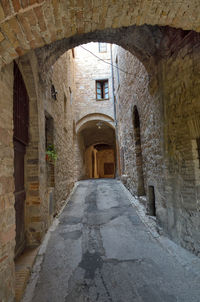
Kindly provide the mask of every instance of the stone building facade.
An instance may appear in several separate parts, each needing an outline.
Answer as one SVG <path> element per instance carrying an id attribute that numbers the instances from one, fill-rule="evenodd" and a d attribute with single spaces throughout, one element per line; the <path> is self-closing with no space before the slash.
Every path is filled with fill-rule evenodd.
<path id="1" fill-rule="evenodd" d="M 76 140 L 76 155 L 77 179 L 107 177 L 114 177 L 115 155 L 115 126 L 113 90 L 111 63 L 111 45 L 107 43 L 96 43 L 92 42 L 75 48 L 75 68 L 76 72 L 75 79 L 76 90 L 75 101 L 75 115 L 77 139 Z M 110 163 L 112 171 L 106 174 L 103 170 L 107 163 Z M 108 160 L 105 162 L 100 154 L 106 154 Z M 100 151 L 98 145 L 101 145 Z"/>

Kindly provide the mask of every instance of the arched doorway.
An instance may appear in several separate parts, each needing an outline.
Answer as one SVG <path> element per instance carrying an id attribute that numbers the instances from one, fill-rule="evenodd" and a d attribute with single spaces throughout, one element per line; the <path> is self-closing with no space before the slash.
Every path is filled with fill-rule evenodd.
<path id="1" fill-rule="evenodd" d="M 79 155 L 80 153 L 82 158 L 78 159 L 77 166 L 81 167 L 79 171 L 80 178 L 84 179 L 93 178 L 115 178 L 116 162 L 116 158 L 115 135 L 115 129 L 108 123 L 103 121 L 97 120 L 90 120 L 81 126 L 77 135 L 78 140 L 79 144 Z"/>
<path id="2" fill-rule="evenodd" d="M 115 176 L 115 151 L 113 147 L 107 144 L 96 144 L 87 148 L 85 152 L 85 158 L 86 168 L 89 173 L 87 175 L 88 178 L 114 178 Z"/>

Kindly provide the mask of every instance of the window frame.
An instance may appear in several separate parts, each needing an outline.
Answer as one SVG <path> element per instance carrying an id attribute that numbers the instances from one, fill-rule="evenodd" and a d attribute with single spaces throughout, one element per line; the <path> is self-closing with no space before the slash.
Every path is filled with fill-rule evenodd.
<path id="1" fill-rule="evenodd" d="M 198 137 L 197 139 L 196 137 L 197 151 L 199 163 L 199 169 L 200 167 L 200 137 Z"/>
<path id="2" fill-rule="evenodd" d="M 116 62 L 117 76 L 117 88 L 119 88 L 120 84 L 120 79 L 119 70 L 118 57 L 117 55 L 116 57 Z"/>
<path id="3" fill-rule="evenodd" d="M 96 100 L 99 101 L 109 100 L 109 80 L 107 79 L 99 79 L 95 81 L 95 84 L 96 88 L 95 86 L 96 92 Z M 102 84 L 101 85 L 101 96 L 103 95 L 103 99 L 102 97 L 100 98 L 98 98 L 97 87 L 98 89 L 97 85 L 98 83 L 104 83 L 104 84 L 103 88 L 104 87 L 102 90 Z M 107 83 L 107 88 L 108 90 L 107 95 L 108 95 L 105 99 L 105 83 Z"/>

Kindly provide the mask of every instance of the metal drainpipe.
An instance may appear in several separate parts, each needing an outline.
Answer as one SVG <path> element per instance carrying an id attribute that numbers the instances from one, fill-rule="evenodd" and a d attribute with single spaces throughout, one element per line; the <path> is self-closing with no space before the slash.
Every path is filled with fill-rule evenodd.
<path id="1" fill-rule="evenodd" d="M 111 57 L 110 55 L 111 63 L 111 69 L 112 85 L 112 92 L 113 102 L 114 116 L 115 128 L 116 144 L 116 168 L 115 177 L 118 178 L 119 176 L 119 171 L 118 160 L 119 156 L 118 147 L 119 146 L 118 141 L 118 127 L 117 120 L 116 105 L 116 101 L 114 89 L 114 80 L 113 63 L 112 48 L 112 44 L 110 44 L 110 51 Z"/>

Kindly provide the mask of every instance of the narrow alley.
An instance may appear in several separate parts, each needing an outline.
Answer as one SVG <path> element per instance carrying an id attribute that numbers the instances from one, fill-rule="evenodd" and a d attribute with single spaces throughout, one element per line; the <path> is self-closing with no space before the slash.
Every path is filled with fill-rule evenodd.
<path id="1" fill-rule="evenodd" d="M 121 182 L 113 179 L 94 179 L 79 182 L 68 203 L 59 218 L 59 224 L 51 234 L 46 250 L 37 284 L 34 291 L 32 302 L 92 302 L 96 301 L 103 302 L 185 302 L 199 302 L 200 292 L 199 284 L 200 276 L 196 275 L 178 262 L 151 234 L 139 217 L 134 206 L 130 202 L 127 194 L 122 188 Z M 179 247 L 181 256 L 183 249 Z M 198 266 L 200 260 L 196 257 Z"/>

